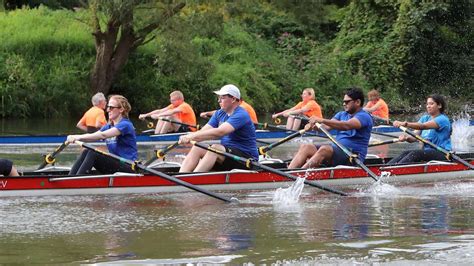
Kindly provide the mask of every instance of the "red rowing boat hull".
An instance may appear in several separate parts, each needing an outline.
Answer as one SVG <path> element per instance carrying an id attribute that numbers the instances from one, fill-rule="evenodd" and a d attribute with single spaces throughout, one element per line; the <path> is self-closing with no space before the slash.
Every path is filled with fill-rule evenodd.
<path id="1" fill-rule="evenodd" d="M 190 191 L 158 176 L 150 175 L 124 174 L 87 176 L 61 176 L 43 173 L 33 176 L 11 177 L 0 177 L 0 196 L 33 195 L 90 194 L 125 193 L 159 192 Z M 288 179 L 273 173 L 241 170 L 243 171 L 199 173 L 176 175 L 180 179 L 195 185 L 208 189 L 228 190 L 239 189 L 261 189 L 285 186 L 285 182 L 290 182 Z M 457 163 L 438 162 L 438 163 L 409 165 L 388 167 L 373 166 L 369 167 L 374 173 L 380 176 L 384 172 L 390 173 L 390 177 L 386 178 L 384 182 L 392 183 L 397 182 L 414 182 L 433 181 L 453 179 L 469 179 L 474 178 L 474 170 L 467 170 L 465 166 Z M 355 167 L 344 167 L 325 168 L 306 171 L 302 170 L 288 171 L 293 175 L 302 177 L 306 176 L 307 180 L 315 181 L 326 186 L 337 186 L 362 184 L 374 182 L 362 169 Z M 469 163 L 474 164 L 473 159 Z"/>

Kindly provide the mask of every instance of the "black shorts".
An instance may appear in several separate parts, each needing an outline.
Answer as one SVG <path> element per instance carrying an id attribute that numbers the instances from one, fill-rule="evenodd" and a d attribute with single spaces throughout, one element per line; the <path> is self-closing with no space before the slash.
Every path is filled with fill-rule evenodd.
<path id="1" fill-rule="evenodd" d="M 181 125 L 176 132 L 178 133 L 181 132 L 190 132 L 191 130 L 189 126 L 185 125 Z"/>
<path id="2" fill-rule="evenodd" d="M 345 154 L 343 150 L 341 150 L 338 146 L 334 145 L 330 145 L 333 149 L 333 155 L 330 161 L 324 161 L 325 166 L 330 167 L 336 166 L 339 165 L 346 165 L 351 166 L 352 164 L 349 159 L 349 157 Z M 321 148 L 321 145 L 314 145 L 319 149 L 320 146 Z"/>
<path id="3" fill-rule="evenodd" d="M 12 161 L 5 159 L 0 159 L 0 175 L 7 176 L 9 176 L 11 172 L 13 165 Z"/>
<path id="4" fill-rule="evenodd" d="M 222 164 L 219 164 L 217 161 L 212 169 L 212 170 L 217 171 L 226 171 L 234 169 L 245 169 L 249 170 L 250 169 L 246 167 L 244 163 L 233 159 L 226 156 Z M 236 148 L 233 148 L 225 147 L 226 152 L 236 155 L 243 158 L 251 158 L 252 156 Z"/>

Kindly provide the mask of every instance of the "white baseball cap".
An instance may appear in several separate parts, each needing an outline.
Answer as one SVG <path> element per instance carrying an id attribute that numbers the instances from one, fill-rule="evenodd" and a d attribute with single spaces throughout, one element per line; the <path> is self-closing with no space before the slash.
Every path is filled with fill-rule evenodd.
<path id="1" fill-rule="evenodd" d="M 214 93 L 221 96 L 224 95 L 230 95 L 240 100 L 240 92 L 238 88 L 235 85 L 229 84 L 224 86 L 218 91 L 214 91 Z"/>

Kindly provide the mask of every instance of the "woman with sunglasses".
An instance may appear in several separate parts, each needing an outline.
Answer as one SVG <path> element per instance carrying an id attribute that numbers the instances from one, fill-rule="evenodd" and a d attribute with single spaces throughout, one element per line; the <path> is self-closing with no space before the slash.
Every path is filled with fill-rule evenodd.
<path id="1" fill-rule="evenodd" d="M 77 140 L 86 142 L 91 141 L 105 140 L 109 152 L 113 154 L 129 160 L 137 160 L 137 148 L 135 130 L 133 125 L 128 117 L 131 107 L 127 99 L 120 95 L 114 95 L 109 97 L 109 101 L 106 110 L 110 121 L 98 131 L 93 133 L 78 135 L 69 135 L 66 140 L 72 143 Z M 131 168 L 127 165 L 121 163 L 116 160 L 105 155 L 99 154 L 90 150 L 84 150 L 79 158 L 74 164 L 69 174 L 74 175 L 88 174 L 94 168 L 104 174 L 111 174 L 117 172 L 132 172 Z"/>
<path id="2" fill-rule="evenodd" d="M 396 127 L 404 126 L 404 127 L 415 130 L 415 134 L 421 135 L 421 137 L 446 150 L 451 151 L 451 142 L 450 138 L 452 130 L 451 123 L 445 113 L 445 110 L 447 106 L 443 96 L 437 94 L 433 94 L 428 97 L 426 101 L 426 108 L 427 114 L 423 115 L 417 122 L 398 121 L 394 121 L 393 124 Z M 391 165 L 418 162 L 425 162 L 433 160 L 446 160 L 444 154 L 427 145 L 423 145 L 423 149 L 403 151 L 403 153 L 389 161 L 387 164 Z M 412 143 L 418 141 L 413 137 L 403 134 L 399 136 L 399 140 Z"/>

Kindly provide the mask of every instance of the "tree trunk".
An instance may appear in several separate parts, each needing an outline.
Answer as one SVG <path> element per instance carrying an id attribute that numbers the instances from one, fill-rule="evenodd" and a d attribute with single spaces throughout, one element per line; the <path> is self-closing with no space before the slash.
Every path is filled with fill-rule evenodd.
<path id="1" fill-rule="evenodd" d="M 154 30 L 160 27 L 163 23 L 181 10 L 186 5 L 183 3 L 179 3 L 172 8 L 164 11 L 161 20 L 151 22 L 141 29 L 134 31 L 133 24 L 133 9 L 125 9 L 121 15 L 113 14 L 107 24 L 105 32 L 101 30 L 97 12 L 97 2 L 92 7 L 95 22 L 95 26 L 93 34 L 95 38 L 96 58 L 94 66 L 91 73 L 91 89 L 93 93 L 101 92 L 107 95 L 112 85 L 122 68 L 126 63 L 130 54 L 139 46 L 145 42 L 148 35 Z M 119 35 L 121 39 L 117 39 Z"/>
<path id="2" fill-rule="evenodd" d="M 135 40 L 134 36 L 130 32 L 127 36 L 123 31 L 121 37 L 117 43 L 116 38 L 116 34 L 109 33 L 105 33 L 103 37 L 96 40 L 96 60 L 91 75 L 91 89 L 93 93 L 101 92 L 107 95 L 115 79 L 122 68 L 126 63 L 130 54 L 135 48 L 133 44 Z"/>

